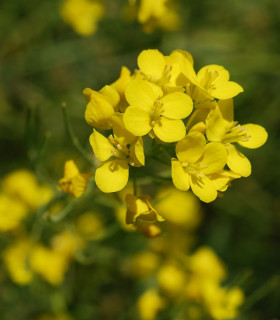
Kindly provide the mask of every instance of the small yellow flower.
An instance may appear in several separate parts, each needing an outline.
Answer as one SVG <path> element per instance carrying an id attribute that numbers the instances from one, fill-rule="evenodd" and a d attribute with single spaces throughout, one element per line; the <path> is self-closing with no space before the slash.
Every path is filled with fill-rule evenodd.
<path id="1" fill-rule="evenodd" d="M 69 262 L 68 257 L 64 255 L 57 251 L 50 249 L 39 244 L 36 244 L 32 249 L 30 256 L 30 265 L 32 270 L 42 276 L 42 278 L 48 282 L 53 285 L 60 285 L 64 279 L 64 276 L 68 268 Z"/>
<path id="2" fill-rule="evenodd" d="M 104 7 L 100 1 L 90 0 L 65 0 L 61 8 L 61 15 L 65 22 L 71 26 L 77 33 L 83 36 L 89 36 L 95 33 L 97 29 L 98 21 L 103 17 L 104 13 Z"/>
<path id="3" fill-rule="evenodd" d="M 22 220 L 28 215 L 28 208 L 22 202 L 15 199 L 4 194 L 0 194 L 0 232 L 5 232 L 13 230 L 17 228 L 21 225 Z"/>
<path id="4" fill-rule="evenodd" d="M 176 297 L 180 295 L 183 291 L 185 287 L 187 279 L 186 274 L 183 270 L 176 265 L 171 263 L 170 263 L 163 265 L 158 272 L 157 276 L 157 280 L 160 287 L 165 293 L 172 297 Z"/>
<path id="5" fill-rule="evenodd" d="M 213 319 L 218 320 L 235 319 L 238 314 L 238 309 L 244 301 L 244 295 L 242 290 L 238 287 L 234 287 L 229 289 L 225 287 L 221 287 L 217 282 L 211 281 L 206 281 L 202 287 L 202 294 L 205 306 L 208 311 L 213 318 Z"/>
<path id="6" fill-rule="evenodd" d="M 76 165 L 73 160 L 70 160 L 65 162 L 64 171 L 64 176 L 63 178 L 59 180 L 59 188 L 65 192 L 70 194 L 77 198 L 81 197 L 84 193 L 88 183 L 88 181 L 90 177 L 90 173 L 80 173 Z"/>
<path id="7" fill-rule="evenodd" d="M 253 149 L 258 148 L 266 142 L 268 136 L 266 130 L 261 126 L 254 124 L 247 124 L 240 126 L 237 122 L 232 120 L 230 121 L 224 118 L 218 105 L 215 109 L 211 110 L 206 120 L 206 135 L 209 141 L 220 142 L 228 152 L 228 156 L 227 165 L 232 171 L 245 177 L 249 176 L 251 173 L 251 166 L 250 162 L 232 143 L 236 142 L 243 147 Z"/>
<path id="8" fill-rule="evenodd" d="M 219 172 L 224 168 L 227 160 L 227 152 L 220 143 L 215 143 L 213 142 L 206 144 L 206 138 L 199 132 L 194 131 L 189 133 L 186 137 L 177 143 L 176 148 L 176 154 L 179 159 L 172 159 L 172 179 L 176 188 L 183 191 L 187 191 L 191 187 L 194 194 L 200 198 L 204 202 L 210 202 L 216 199 L 217 195 L 217 189 L 211 178 L 212 174 Z"/>
<path id="9" fill-rule="evenodd" d="M 138 14 L 138 20 L 143 26 L 145 32 L 150 33 L 157 27 L 161 28 L 165 30 L 170 30 L 170 31 L 178 29 L 180 25 L 180 18 L 176 11 L 172 7 L 167 4 L 170 3 L 166 0 L 156 0 L 152 1 L 148 0 L 141 0 L 139 9 Z"/>
<path id="10" fill-rule="evenodd" d="M 3 254 L 3 258 L 4 264 L 12 280 L 16 283 L 20 285 L 25 285 L 31 282 L 33 278 L 33 272 L 30 267 L 28 258 L 31 248 L 31 241 L 27 239 L 23 238 L 10 245 L 4 250 Z"/>
<path id="11" fill-rule="evenodd" d="M 239 94 L 239 93 L 243 92 L 243 88 L 238 84 L 232 81 L 229 81 L 229 73 L 224 67 L 217 65 L 208 65 L 200 69 L 197 76 L 192 66 L 186 58 L 184 67 L 182 70 L 181 78 L 178 81 L 180 85 L 190 85 L 187 91 L 192 97 L 195 102 L 195 107 L 200 107 L 201 102 L 206 98 L 211 101 L 213 98 L 220 99 L 227 99 L 232 98 Z"/>
<path id="12" fill-rule="evenodd" d="M 31 172 L 24 169 L 13 171 L 13 172 L 4 177 L 2 184 L 2 188 L 4 192 L 12 198 L 21 202 L 32 210 L 34 210 L 48 202 L 51 198 L 53 194 L 52 190 L 48 186 L 40 185 L 37 180 L 35 175 Z"/>
<path id="13" fill-rule="evenodd" d="M 84 89 L 83 93 L 88 103 L 86 108 L 85 115 L 85 119 L 87 123 L 95 128 L 103 130 L 107 130 L 112 128 L 112 121 L 111 119 L 117 108 L 120 98 L 119 94 L 113 86 L 104 86 L 99 92 L 92 90 L 88 88 Z"/>
<path id="14" fill-rule="evenodd" d="M 115 192 L 119 191 L 125 187 L 128 181 L 129 175 L 129 164 L 136 167 L 145 166 L 145 159 L 143 145 L 143 141 L 141 137 L 135 137 L 129 132 L 125 128 L 123 124 L 122 115 L 117 113 L 113 118 L 113 128 L 114 136 L 110 135 L 108 139 L 95 130 L 94 130 L 90 137 L 90 143 L 95 154 L 95 155 L 102 163 L 100 167 L 96 169 L 95 176 L 95 180 L 96 184 L 100 190 L 106 193 Z M 127 145 L 131 145 L 128 148 Z"/>
<path id="15" fill-rule="evenodd" d="M 201 208 L 198 199 L 190 192 L 185 192 L 178 190 L 173 187 L 169 187 L 161 189 L 157 194 L 156 197 L 157 204 L 156 202 L 158 212 L 168 221 L 177 225 L 181 226 L 183 225 L 191 229 L 197 226 L 201 219 Z"/>
<path id="16" fill-rule="evenodd" d="M 153 289 L 149 289 L 141 295 L 139 299 L 138 298 L 137 306 L 140 317 L 141 320 L 154 320 L 156 317 L 159 311 L 163 309 L 165 306 L 165 302 L 163 298 L 159 296 L 157 290 Z"/>
<path id="17" fill-rule="evenodd" d="M 173 142 L 178 141 L 184 137 L 186 132 L 185 126 L 182 120 L 188 116 L 192 112 L 193 106 L 191 98 L 186 94 L 179 92 L 170 93 L 164 96 L 161 88 L 145 80 L 132 80 L 127 86 L 125 94 L 129 105 L 124 114 L 124 122 L 126 129 L 136 136 L 143 136 L 151 132 L 151 134 L 157 136 L 161 141 L 168 142 Z"/>
<path id="18" fill-rule="evenodd" d="M 142 195 L 138 197 L 135 196 L 129 193 L 126 197 L 127 212 L 126 219 L 127 224 L 134 224 L 143 222 L 147 222 L 151 223 L 159 221 L 164 221 L 164 218 L 158 214 L 157 210 L 153 207 L 150 201 L 150 197 L 147 195 Z"/>

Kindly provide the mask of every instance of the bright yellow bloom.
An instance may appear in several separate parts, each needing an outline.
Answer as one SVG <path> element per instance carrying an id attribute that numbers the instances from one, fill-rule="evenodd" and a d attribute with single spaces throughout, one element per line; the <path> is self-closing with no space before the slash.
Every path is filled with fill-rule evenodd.
<path id="1" fill-rule="evenodd" d="M 69 262 L 68 257 L 55 250 L 47 248 L 37 243 L 32 249 L 30 256 L 30 263 L 31 269 L 35 272 L 39 274 L 49 283 L 54 285 L 58 285 L 62 283 L 65 274 L 68 268 Z"/>
<path id="2" fill-rule="evenodd" d="M 195 107 L 206 107 L 209 102 L 215 98 L 218 99 L 226 99 L 233 98 L 241 92 L 243 92 L 243 88 L 238 84 L 232 81 L 229 81 L 229 73 L 224 67 L 217 65 L 208 65 L 200 69 L 198 73 L 196 74 L 190 62 L 186 58 L 182 67 L 182 74 L 180 75 L 180 79 L 178 79 L 178 85 L 187 85 L 187 93 L 193 98 Z"/>
<path id="3" fill-rule="evenodd" d="M 219 282 L 225 279 L 226 275 L 226 268 L 224 264 L 210 247 L 205 246 L 198 249 L 190 256 L 189 261 L 189 268 L 192 273 L 193 274 L 201 279 L 212 279 Z"/>
<path id="4" fill-rule="evenodd" d="M 201 210 L 199 202 L 197 198 L 190 192 L 185 192 L 178 190 L 173 187 L 169 187 L 160 190 L 157 194 L 156 198 L 157 202 L 157 209 L 160 214 L 167 220 L 172 223 L 182 226 L 183 225 L 191 229 L 197 226 L 201 219 Z"/>
<path id="5" fill-rule="evenodd" d="M 176 12 L 169 6 L 167 0 L 156 0 L 152 1 L 148 0 L 141 0 L 140 7 L 138 13 L 138 21 L 143 25 L 144 29 L 147 33 L 151 33 L 154 29 L 154 28 L 159 27 L 166 30 L 175 30 L 179 28 L 180 22 L 180 18 Z"/>
<path id="6" fill-rule="evenodd" d="M 225 119 L 222 114 L 218 106 L 210 112 L 206 120 L 206 127 L 207 125 L 206 133 L 208 140 L 221 143 L 228 152 L 228 156 L 227 165 L 232 171 L 245 177 L 249 176 L 251 173 L 251 165 L 249 161 L 232 143 L 236 142 L 243 147 L 253 149 L 262 146 L 266 141 L 268 136 L 266 130 L 261 126 L 253 124 L 238 125 L 236 121 L 231 120 L 231 121 Z"/>
<path id="7" fill-rule="evenodd" d="M 36 177 L 33 173 L 24 169 L 14 171 L 6 176 L 3 180 L 2 184 L 2 188 L 4 192 L 16 201 L 18 200 L 33 210 L 43 205 L 48 202 L 51 198 L 53 194 L 52 190 L 48 187 L 43 185 L 38 184 Z"/>
<path id="8" fill-rule="evenodd" d="M 94 130 L 90 137 L 90 143 L 95 154 L 95 155 L 102 163 L 100 167 L 96 169 L 95 176 L 95 180 L 96 184 L 100 190 L 107 193 L 119 191 L 125 187 L 128 181 L 129 175 L 129 164 L 136 167 L 145 166 L 145 159 L 143 145 L 143 141 L 141 137 L 135 137 L 124 128 L 121 114 L 116 114 L 113 118 L 113 126 L 114 136 L 110 135 L 108 139 L 95 130 Z M 126 146 L 130 144 L 130 148 Z"/>
<path id="9" fill-rule="evenodd" d="M 157 211 L 153 206 L 150 201 L 150 197 L 147 195 L 142 195 L 138 197 L 135 196 L 129 193 L 126 197 L 127 212 L 126 216 L 126 220 L 127 224 L 134 224 L 138 223 L 145 222 L 151 223 L 159 221 L 164 221 L 164 219 Z"/>
<path id="10" fill-rule="evenodd" d="M 159 296 L 158 292 L 154 289 L 149 289 L 149 290 L 143 293 L 138 300 L 137 304 L 138 310 L 140 317 L 141 320 L 154 320 L 156 317 L 159 311 L 165 307 L 165 302 L 163 298 Z"/>
<path id="11" fill-rule="evenodd" d="M 28 214 L 28 208 L 21 202 L 4 194 L 0 194 L 0 232 L 5 232 L 13 230 L 19 227 L 21 223 L 21 222 Z"/>
<path id="12" fill-rule="evenodd" d="M 6 268 L 9 273 L 12 280 L 16 283 L 20 285 L 25 285 L 31 282 L 33 276 L 33 272 L 30 267 L 28 258 L 31 248 L 31 242 L 26 239 L 21 239 L 7 247 L 3 253 L 3 258 L 4 264 Z"/>
<path id="13" fill-rule="evenodd" d="M 108 86 L 108 85 L 104 87 L 98 92 L 88 88 L 84 89 L 83 93 L 88 103 L 86 109 L 85 114 L 85 118 L 88 124 L 98 129 L 105 130 L 112 128 L 112 119 L 111 119 L 117 108 L 120 101 L 120 96 L 116 90 L 113 86 Z"/>
<path id="14" fill-rule="evenodd" d="M 144 79 L 156 84 L 161 87 L 164 93 L 169 93 L 178 91 L 183 93 L 184 89 L 180 86 L 177 86 L 176 81 L 178 77 L 181 72 L 182 64 L 186 58 L 191 64 L 193 63 L 192 56 L 188 52 L 184 51 L 176 50 L 172 52 L 169 56 L 164 56 L 159 50 L 155 49 L 149 49 L 147 50 L 143 50 L 139 55 L 137 59 L 138 64 L 140 73 Z"/>
<path id="15" fill-rule="evenodd" d="M 211 178 L 211 174 L 217 173 L 223 169 L 227 160 L 227 152 L 220 143 L 215 143 L 213 142 L 206 144 L 206 138 L 199 132 L 194 131 L 189 133 L 186 137 L 177 143 L 176 148 L 176 154 L 179 159 L 172 159 L 172 179 L 175 187 L 182 191 L 186 191 L 191 187 L 194 194 L 200 198 L 204 202 L 210 202 L 216 199 L 217 195 L 217 189 Z"/>
<path id="16" fill-rule="evenodd" d="M 63 178 L 59 180 L 59 188 L 65 192 L 70 194 L 76 197 L 77 198 L 81 197 L 84 193 L 88 183 L 88 181 L 90 177 L 90 173 L 80 173 L 74 161 L 70 160 L 65 162 L 64 171 L 64 176 Z"/>
<path id="17" fill-rule="evenodd" d="M 182 119 L 186 118 L 191 112 L 193 108 L 192 101 L 190 97 L 184 93 L 178 92 L 171 93 L 164 96 L 161 88 L 145 80 L 132 80 L 127 86 L 125 94 L 126 98 L 130 105 L 126 110 L 124 114 L 124 122 L 126 129 L 136 136 L 143 136 L 151 132 L 151 135 L 158 137 L 161 141 L 168 142 L 173 142 L 178 141 L 185 136 L 186 129 Z"/>
<path id="18" fill-rule="evenodd" d="M 71 26 L 77 33 L 83 36 L 89 36 L 95 33 L 97 29 L 98 21 L 103 17 L 104 13 L 104 8 L 101 2 L 93 0 L 94 1 L 88 0 L 65 0 L 61 8 L 61 15 L 65 22 Z"/>
<path id="19" fill-rule="evenodd" d="M 182 293 L 185 287 L 187 278 L 185 272 L 175 264 L 170 263 L 162 266 L 158 272 L 157 276 L 157 280 L 160 287 L 164 292 L 172 297 L 176 297 Z"/>
<path id="20" fill-rule="evenodd" d="M 212 317 L 216 320 L 220 320 L 235 319 L 238 314 L 238 310 L 239 306 L 243 303 L 244 299 L 244 295 L 241 289 L 237 287 L 234 287 L 229 289 L 219 286 L 217 282 L 212 281 L 208 281 L 203 284 L 202 289 L 202 294 L 203 298 L 206 308 Z"/>

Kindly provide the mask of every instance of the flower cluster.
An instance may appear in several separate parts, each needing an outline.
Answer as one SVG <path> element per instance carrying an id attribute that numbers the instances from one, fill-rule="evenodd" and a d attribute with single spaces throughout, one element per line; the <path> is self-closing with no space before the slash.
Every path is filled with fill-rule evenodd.
<path id="1" fill-rule="evenodd" d="M 217 65 L 209 65 L 202 68 L 196 73 L 194 69 L 192 56 L 186 51 L 176 50 L 166 57 L 157 50 L 143 50 L 138 57 L 138 69 L 132 73 L 124 66 L 119 77 L 113 84 L 104 87 L 98 92 L 88 88 L 84 90 L 84 95 L 88 103 L 85 112 L 85 118 L 88 124 L 94 127 L 90 140 L 93 151 L 100 164 L 95 172 L 95 182 L 99 189 L 106 193 L 120 191 L 127 185 L 131 168 L 134 180 L 145 178 L 142 167 L 146 166 L 151 159 L 157 159 L 162 162 L 162 157 L 168 157 L 167 165 L 171 166 L 171 176 L 174 186 L 181 191 L 191 190 L 202 202 L 210 202 L 215 200 L 219 192 L 225 191 L 233 179 L 250 176 L 251 166 L 249 160 L 237 149 L 236 144 L 246 148 L 258 148 L 266 142 L 267 134 L 263 127 L 253 124 L 238 125 L 233 116 L 233 98 L 243 91 L 241 85 L 229 80 L 229 73 L 224 67 Z M 130 196 L 128 203 L 129 208 L 139 200 Z M 139 212 L 133 216 L 132 220 L 139 216 Z M 149 206 L 144 198 L 139 198 Z M 140 174 L 135 174 L 139 170 Z"/>

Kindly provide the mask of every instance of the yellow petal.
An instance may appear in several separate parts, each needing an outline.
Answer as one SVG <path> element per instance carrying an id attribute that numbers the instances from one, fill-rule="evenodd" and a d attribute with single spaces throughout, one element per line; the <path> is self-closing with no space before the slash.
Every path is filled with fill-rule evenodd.
<path id="1" fill-rule="evenodd" d="M 88 183 L 89 177 L 90 179 L 90 174 L 77 174 L 72 180 L 73 191 L 73 195 L 77 198 L 81 197 L 84 193 Z"/>
<path id="2" fill-rule="evenodd" d="M 64 171 L 64 178 L 68 178 L 68 179 L 73 177 L 79 174 L 79 171 L 74 161 L 72 160 L 70 160 L 65 162 Z"/>
<path id="3" fill-rule="evenodd" d="M 248 177 L 251 173 L 251 164 L 249 160 L 233 145 L 231 145 L 231 144 L 227 146 L 228 154 L 228 159 L 227 164 L 230 169 L 234 172 L 240 174 L 241 176 Z"/>
<path id="4" fill-rule="evenodd" d="M 194 194 L 199 197 L 200 200 L 204 202 L 208 203 L 215 200 L 217 196 L 217 192 L 216 188 L 214 184 L 210 179 L 205 176 L 206 177 L 200 177 L 193 175 L 191 175 L 190 182 L 191 188 Z"/>
<path id="5" fill-rule="evenodd" d="M 200 164 L 202 167 L 201 171 L 205 174 L 209 174 L 217 172 L 223 169 L 227 162 L 228 153 L 224 144 L 212 142 L 207 144 L 205 148 L 205 152 L 201 161 Z M 205 166 L 206 166 L 206 168 L 202 168 Z"/>
<path id="6" fill-rule="evenodd" d="M 254 124 L 246 124 L 242 126 L 242 128 L 246 128 L 248 129 L 244 132 L 251 137 L 249 139 L 248 141 L 238 141 L 239 145 L 243 146 L 244 147 L 252 149 L 261 147 L 266 141 L 268 137 L 268 135 L 266 131 L 262 126 Z"/>
<path id="7" fill-rule="evenodd" d="M 217 83 L 215 89 L 212 89 L 211 91 L 211 95 L 216 98 L 221 99 L 227 99 L 232 98 L 239 94 L 239 93 L 243 92 L 243 88 L 238 84 L 234 82 L 230 81 L 226 82 L 220 83 Z"/>
<path id="8" fill-rule="evenodd" d="M 218 101 L 218 105 L 223 118 L 228 121 L 231 122 L 235 121 L 234 120 L 234 107 L 233 100 L 232 98 L 228 98 L 230 99 L 220 100 Z"/>
<path id="9" fill-rule="evenodd" d="M 129 144 L 134 140 L 135 136 L 126 129 L 123 122 L 123 114 L 119 113 L 115 113 L 112 117 L 112 124 L 114 136 L 115 138 L 120 144 L 125 145 Z"/>
<path id="10" fill-rule="evenodd" d="M 183 119 L 190 115 L 193 109 L 193 102 L 191 98 L 186 94 L 179 92 L 175 92 L 164 96 L 161 100 L 162 104 L 163 102 L 163 107 L 164 111 L 161 113 L 166 117 L 172 119 Z"/>
<path id="11" fill-rule="evenodd" d="M 217 65 L 211 64 L 213 65 L 208 65 L 201 68 L 197 74 L 197 77 L 199 82 L 203 82 L 205 79 L 209 77 L 209 73 L 214 75 L 212 82 L 218 81 L 222 81 L 225 82 L 229 80 L 229 73 L 223 66 Z"/>
<path id="12" fill-rule="evenodd" d="M 144 213 L 149 211 L 150 209 L 147 203 L 141 199 L 131 194 L 127 194 L 126 199 L 127 208 L 135 214 L 139 214 Z"/>
<path id="13" fill-rule="evenodd" d="M 85 114 L 85 118 L 88 124 L 92 125 L 94 127 L 102 130 L 106 130 L 111 128 L 111 117 L 114 113 L 114 109 L 113 107 L 102 93 L 96 92 L 92 92 L 90 101 L 87 106 L 86 109 Z"/>
<path id="14" fill-rule="evenodd" d="M 119 191 L 125 187 L 128 181 L 129 173 L 129 169 L 128 164 L 126 159 L 116 159 L 111 161 L 106 162 L 100 167 L 96 169 L 95 176 L 95 181 L 98 188 L 103 192 L 108 193 L 115 192 Z"/>
<path id="15" fill-rule="evenodd" d="M 195 132 L 190 132 L 186 137 L 177 143 L 176 148 L 176 153 L 178 158 L 181 162 L 192 163 L 196 163 L 202 156 L 205 148 L 206 142 L 205 138 L 203 134 L 197 131 L 193 131 Z"/>
<path id="16" fill-rule="evenodd" d="M 126 109 L 126 110 L 123 117 L 124 124 L 127 130 L 131 132 L 133 135 L 138 136 L 142 136 L 147 134 L 152 128 L 150 124 L 151 121 L 149 113 L 148 113 L 144 110 L 138 107 L 131 106 Z"/>
<path id="17" fill-rule="evenodd" d="M 206 130 L 206 134 L 209 141 L 217 142 L 221 142 L 224 139 L 225 135 L 228 131 L 230 124 L 227 120 L 224 119 L 220 111 L 218 106 L 216 106 L 216 108 L 211 110 L 207 117 L 206 122 L 207 129 Z"/>
<path id="18" fill-rule="evenodd" d="M 150 50 L 145 50 L 140 53 L 137 60 L 140 71 L 142 71 L 145 75 L 150 76 L 152 81 L 156 81 L 160 79 L 162 76 L 165 65 L 165 60 L 163 54 L 161 53 L 157 50 L 153 50 L 149 49 Z"/>
<path id="19" fill-rule="evenodd" d="M 172 159 L 172 179 L 174 186 L 178 189 L 182 191 L 186 191 L 188 190 L 190 186 L 190 181 L 189 183 L 190 176 L 189 174 L 185 172 L 180 163 L 177 159 Z"/>
<path id="20" fill-rule="evenodd" d="M 100 91 L 107 99 L 110 104 L 115 108 L 119 102 L 120 101 L 120 97 L 118 93 L 114 87 L 110 85 L 105 85 Z"/>
<path id="21" fill-rule="evenodd" d="M 137 79 L 130 82 L 129 82 L 126 88 L 125 93 L 126 98 L 129 104 L 129 105 L 138 107 L 149 112 L 153 106 L 154 102 L 159 98 L 162 96 L 162 92 L 160 88 L 157 86 L 153 85 L 147 81 L 145 80 L 141 80 Z"/>
<path id="22" fill-rule="evenodd" d="M 186 129 L 184 124 L 183 121 L 170 119 L 164 117 L 160 117 L 160 118 L 155 124 L 153 128 L 153 130 L 155 134 L 161 141 L 166 142 L 175 142 L 180 140 L 184 137 L 186 133 Z"/>
<path id="23" fill-rule="evenodd" d="M 143 144 L 143 140 L 140 136 L 139 138 L 136 138 L 132 143 L 130 147 L 130 158 L 136 167 L 144 166 L 145 164 L 145 157 Z"/>
<path id="24" fill-rule="evenodd" d="M 101 161 L 105 161 L 109 159 L 112 155 L 112 150 L 117 151 L 110 142 L 109 140 L 94 129 L 92 134 L 90 136 L 90 143 L 92 147 L 94 153 L 97 158 Z"/>
<path id="25" fill-rule="evenodd" d="M 83 94 L 86 101 L 89 102 L 91 98 L 91 95 L 94 91 L 95 93 L 95 91 L 89 88 L 85 88 L 83 91 Z"/>

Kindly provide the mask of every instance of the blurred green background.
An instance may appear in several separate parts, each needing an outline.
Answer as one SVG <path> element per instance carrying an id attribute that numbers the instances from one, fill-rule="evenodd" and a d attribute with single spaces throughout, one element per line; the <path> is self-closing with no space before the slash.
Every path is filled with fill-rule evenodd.
<path id="1" fill-rule="evenodd" d="M 24 167 L 35 171 L 42 180 L 55 184 L 62 175 L 64 162 L 67 157 L 75 157 L 76 152 L 66 135 L 60 103 L 66 102 L 74 130 L 83 146 L 90 151 L 88 137 L 92 130 L 84 121 L 85 102 L 81 91 L 86 87 L 98 90 L 117 79 L 123 64 L 133 70 L 137 67 L 137 57 L 142 50 L 155 47 L 166 55 L 175 49 L 187 50 L 193 55 L 196 70 L 207 64 L 220 64 L 230 71 L 231 79 L 243 86 L 245 92 L 235 97 L 235 119 L 244 124 L 250 122 L 259 124 L 265 127 L 269 135 L 268 142 L 260 149 L 243 151 L 252 162 L 253 172 L 249 178 L 235 181 L 224 197 L 205 207 L 205 218 L 199 230 L 198 244 L 209 244 L 226 263 L 232 275 L 250 272 L 250 276 L 244 283 L 243 288 L 250 298 L 252 303 L 239 319 L 263 320 L 280 318 L 280 290 L 274 283 L 279 283 L 280 249 L 280 201 L 279 197 L 280 179 L 279 163 L 280 157 L 279 139 L 280 113 L 280 2 L 276 0 L 230 0 L 178 1 L 182 23 L 181 29 L 175 32 L 166 32 L 157 30 L 150 34 L 145 34 L 138 23 L 129 23 L 120 18 L 125 1 L 105 0 L 106 16 L 100 21 L 97 33 L 89 37 L 81 37 L 64 23 L 59 13 L 60 1 L 12 0 L 1 0 L 0 7 L 0 131 L 1 176 L 15 169 Z M 19 313 L 26 303 L 22 297 L 25 289 L 18 289 L 1 295 L 1 310 L 12 308 L 16 300 Z M 88 292 L 78 299 L 90 300 Z M 120 287 L 121 281 L 115 281 L 113 286 Z M 80 278 L 81 288 L 87 278 Z M 87 276 L 95 271 L 89 268 Z M 1 319 L 10 320 L 8 314 Z"/>

